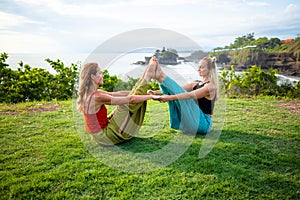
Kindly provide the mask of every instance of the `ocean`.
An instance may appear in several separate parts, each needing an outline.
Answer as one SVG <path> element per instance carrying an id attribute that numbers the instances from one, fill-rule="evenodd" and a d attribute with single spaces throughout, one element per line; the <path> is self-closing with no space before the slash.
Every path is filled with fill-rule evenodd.
<path id="1" fill-rule="evenodd" d="M 8 54 L 7 64 L 9 64 L 9 67 L 16 70 L 19 66 L 18 62 L 22 61 L 24 65 L 25 63 L 32 67 L 43 68 L 47 70 L 51 73 L 56 73 L 51 67 L 44 59 L 48 58 L 54 61 L 59 60 L 63 62 L 66 66 L 70 66 L 73 62 L 74 64 L 78 63 L 81 65 L 86 62 L 91 61 L 97 62 L 100 66 L 102 70 L 107 69 L 110 75 L 115 75 L 122 79 L 126 80 L 128 76 L 136 78 L 141 76 L 146 66 L 142 65 L 134 64 L 135 62 L 140 61 L 145 61 L 145 56 L 152 56 L 154 54 L 145 52 L 141 53 L 113 54 L 89 55 L 91 54 L 67 54 L 55 55 L 33 54 Z M 196 71 L 197 63 L 183 63 L 183 62 L 177 65 L 161 65 L 168 74 L 174 78 L 178 79 L 191 80 L 199 79 Z M 190 55 L 189 53 L 184 53 L 179 55 L 183 57 Z"/>
<path id="2" fill-rule="evenodd" d="M 81 54 L 62 54 L 58 55 L 52 54 L 44 55 L 46 54 L 8 54 L 7 64 L 13 69 L 17 69 L 20 61 L 32 67 L 41 68 L 47 69 L 50 73 L 56 73 L 51 67 L 44 59 L 48 58 L 54 61 L 59 60 L 63 62 L 65 66 L 69 66 L 73 63 L 79 63 L 80 65 L 86 62 L 91 61 L 97 62 L 100 66 L 102 70 L 107 69 L 110 75 L 115 75 L 124 80 L 130 77 L 136 78 L 141 76 L 146 66 L 144 65 L 133 64 L 138 61 L 144 61 L 146 56 L 152 56 L 154 53 L 146 52 L 130 52 L 132 53 L 120 54 L 103 54 L 99 55 Z M 189 62 L 182 62 L 177 65 L 161 65 L 164 71 L 170 76 L 179 82 L 179 84 L 185 84 L 185 83 L 200 79 L 196 70 L 197 68 L 197 63 Z M 279 84 L 285 81 L 289 81 L 291 82 L 300 80 L 300 78 L 296 77 L 288 77 L 283 75 L 279 75 Z M 179 57 L 185 57 L 190 55 L 190 53 L 179 53 Z"/>
<path id="3" fill-rule="evenodd" d="M 61 55 L 52 54 L 8 54 L 7 64 L 9 64 L 9 67 L 13 69 L 17 69 L 20 65 L 18 63 L 22 60 L 23 64 L 27 64 L 33 68 L 43 68 L 47 70 L 51 73 L 55 73 L 55 72 L 51 67 L 44 59 L 48 58 L 54 61 L 58 60 L 58 59 L 63 62 L 66 66 L 70 66 L 72 63 L 83 62 L 89 54 L 59 54 Z"/>

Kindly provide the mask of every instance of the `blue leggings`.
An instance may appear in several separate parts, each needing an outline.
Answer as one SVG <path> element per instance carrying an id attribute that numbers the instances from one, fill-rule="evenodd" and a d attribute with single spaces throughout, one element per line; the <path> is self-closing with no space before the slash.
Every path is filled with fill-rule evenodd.
<path id="1" fill-rule="evenodd" d="M 168 101 L 169 110 L 170 118 L 170 124 L 171 128 L 188 132 L 193 133 L 205 134 L 209 132 L 212 126 L 212 122 L 211 117 L 203 113 L 203 112 L 196 103 L 194 99 L 189 99 L 185 100 L 180 100 Z M 182 87 L 177 84 L 174 80 L 167 76 L 164 81 L 160 85 L 163 94 L 167 94 L 172 95 L 186 92 Z"/>

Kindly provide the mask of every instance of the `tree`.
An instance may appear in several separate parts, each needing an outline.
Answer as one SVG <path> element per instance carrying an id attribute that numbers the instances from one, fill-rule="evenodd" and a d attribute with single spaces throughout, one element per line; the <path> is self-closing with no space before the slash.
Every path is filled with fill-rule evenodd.
<path id="1" fill-rule="evenodd" d="M 244 35 L 240 37 L 235 38 L 235 39 L 234 43 L 230 45 L 230 48 L 238 48 L 252 44 L 250 43 L 255 40 L 254 37 L 254 33 L 250 33 L 246 35 Z"/>
<path id="2" fill-rule="evenodd" d="M 273 47 L 277 46 L 281 45 L 281 40 L 278 38 L 270 38 L 269 43 L 271 48 L 275 48 Z"/>
<path id="3" fill-rule="evenodd" d="M 261 37 L 259 38 L 254 41 L 253 40 L 253 44 L 257 45 L 258 46 L 267 46 L 269 43 L 269 41 L 267 37 Z"/>

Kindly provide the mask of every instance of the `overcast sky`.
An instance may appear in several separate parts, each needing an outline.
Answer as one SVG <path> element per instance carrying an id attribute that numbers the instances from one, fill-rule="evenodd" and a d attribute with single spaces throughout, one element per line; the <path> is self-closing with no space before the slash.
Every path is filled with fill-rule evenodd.
<path id="1" fill-rule="evenodd" d="M 222 47 L 233 42 L 235 38 L 250 33 L 254 33 L 255 38 L 265 36 L 269 38 L 276 37 L 282 39 L 298 37 L 300 33 L 300 0 L 265 0 L 261 1 L 247 0 L 171 0 L 112 0 L 108 1 L 100 0 L 19 0 L 0 0 L 0 51 L 10 53 L 89 53 L 102 43 L 119 34 L 137 29 L 148 28 L 161 28 L 177 32 L 186 36 L 197 42 L 204 50 L 208 51 L 216 47 Z"/>

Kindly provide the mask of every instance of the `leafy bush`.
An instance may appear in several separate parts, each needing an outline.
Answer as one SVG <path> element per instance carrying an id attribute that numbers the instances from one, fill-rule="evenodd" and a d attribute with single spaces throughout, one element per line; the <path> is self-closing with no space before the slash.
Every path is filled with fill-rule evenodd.
<path id="1" fill-rule="evenodd" d="M 282 96 L 290 98 L 300 98 L 300 81 L 298 81 L 298 82 L 294 84 L 294 85 L 288 82 L 286 82 L 280 85 L 280 87 L 278 87 L 277 96 Z"/>
<path id="2" fill-rule="evenodd" d="M 73 64 L 69 67 L 65 66 L 60 60 L 54 61 L 47 58 L 46 60 L 50 65 L 58 74 L 53 75 L 48 71 L 44 69 L 38 68 L 31 68 L 29 65 L 25 64 L 21 61 L 17 70 L 12 70 L 6 62 L 8 55 L 5 53 L 0 53 L 0 102 L 14 103 L 27 101 L 42 100 L 49 100 L 53 99 L 64 100 L 72 97 L 73 91 L 74 86 L 78 72 L 78 68 L 77 65 Z"/>
<path id="3" fill-rule="evenodd" d="M 277 71 L 273 69 L 269 69 L 268 71 L 264 71 L 259 67 L 254 65 L 241 74 L 237 74 L 233 66 L 231 66 L 231 71 L 226 68 L 223 69 L 220 76 L 220 81 L 222 82 L 223 88 L 227 94 L 231 97 L 240 96 L 247 95 L 245 96 L 260 95 L 266 95 L 283 97 L 294 98 L 300 98 L 300 85 L 299 81 L 294 87 L 291 83 L 284 83 L 280 85 L 277 84 L 278 78 L 276 75 Z"/>
<path id="4" fill-rule="evenodd" d="M 53 61 L 48 58 L 44 60 L 50 64 L 50 66 L 58 73 L 51 79 L 51 83 L 49 88 L 50 90 L 51 98 L 56 98 L 61 100 L 65 100 L 73 96 L 74 87 L 78 73 L 78 68 L 77 64 L 73 64 L 72 63 L 70 67 L 63 65 L 65 64 L 58 59 L 57 61 Z"/>
<path id="5" fill-rule="evenodd" d="M 99 87 L 99 88 L 110 92 L 114 91 L 131 90 L 139 79 L 140 78 L 134 78 L 129 76 L 127 77 L 128 81 L 124 81 L 121 79 L 117 78 L 117 76 L 113 75 L 111 76 L 107 70 L 105 70 L 103 71 L 104 77 L 104 84 Z M 154 80 L 149 83 L 148 89 L 154 90 L 158 90 L 159 88 L 158 82 Z"/>
<path id="6" fill-rule="evenodd" d="M 139 79 L 139 78 L 126 77 L 128 78 L 128 81 L 124 81 L 120 79 L 118 81 L 114 90 L 115 91 L 130 90 L 131 90 Z"/>
<path id="7" fill-rule="evenodd" d="M 40 100 L 44 99 L 48 100 L 52 99 L 51 96 L 53 96 L 51 89 L 50 90 L 53 80 L 54 80 L 54 76 L 44 69 L 38 68 L 31 68 L 29 65 L 25 64 L 24 66 L 22 62 L 19 63 L 20 67 L 20 68 L 17 69 L 16 75 L 17 79 L 16 83 L 12 86 L 10 93 L 15 95 L 19 97 L 11 100 L 10 98 L 11 102 L 21 102 L 33 100 Z"/>
<path id="8" fill-rule="evenodd" d="M 50 60 L 49 58 L 45 59 L 56 72 L 56 74 L 52 74 L 47 70 L 39 68 L 32 68 L 27 64 L 25 64 L 21 61 L 17 70 L 12 70 L 6 62 L 8 55 L 7 53 L 0 53 L 0 102 L 15 103 L 28 101 L 53 100 L 51 99 L 64 100 L 71 98 L 74 92 L 75 86 L 77 82 L 79 68 L 77 64 L 73 64 L 69 67 L 64 65 L 64 63 L 59 60 L 55 61 Z M 138 79 L 136 79 L 129 77 L 129 81 L 125 82 L 118 78 L 114 75 L 110 76 L 107 70 L 104 70 L 104 84 L 100 87 L 108 91 L 129 90 L 134 86 Z M 159 89 L 158 85 L 155 81 L 150 83 L 149 89 Z"/>

